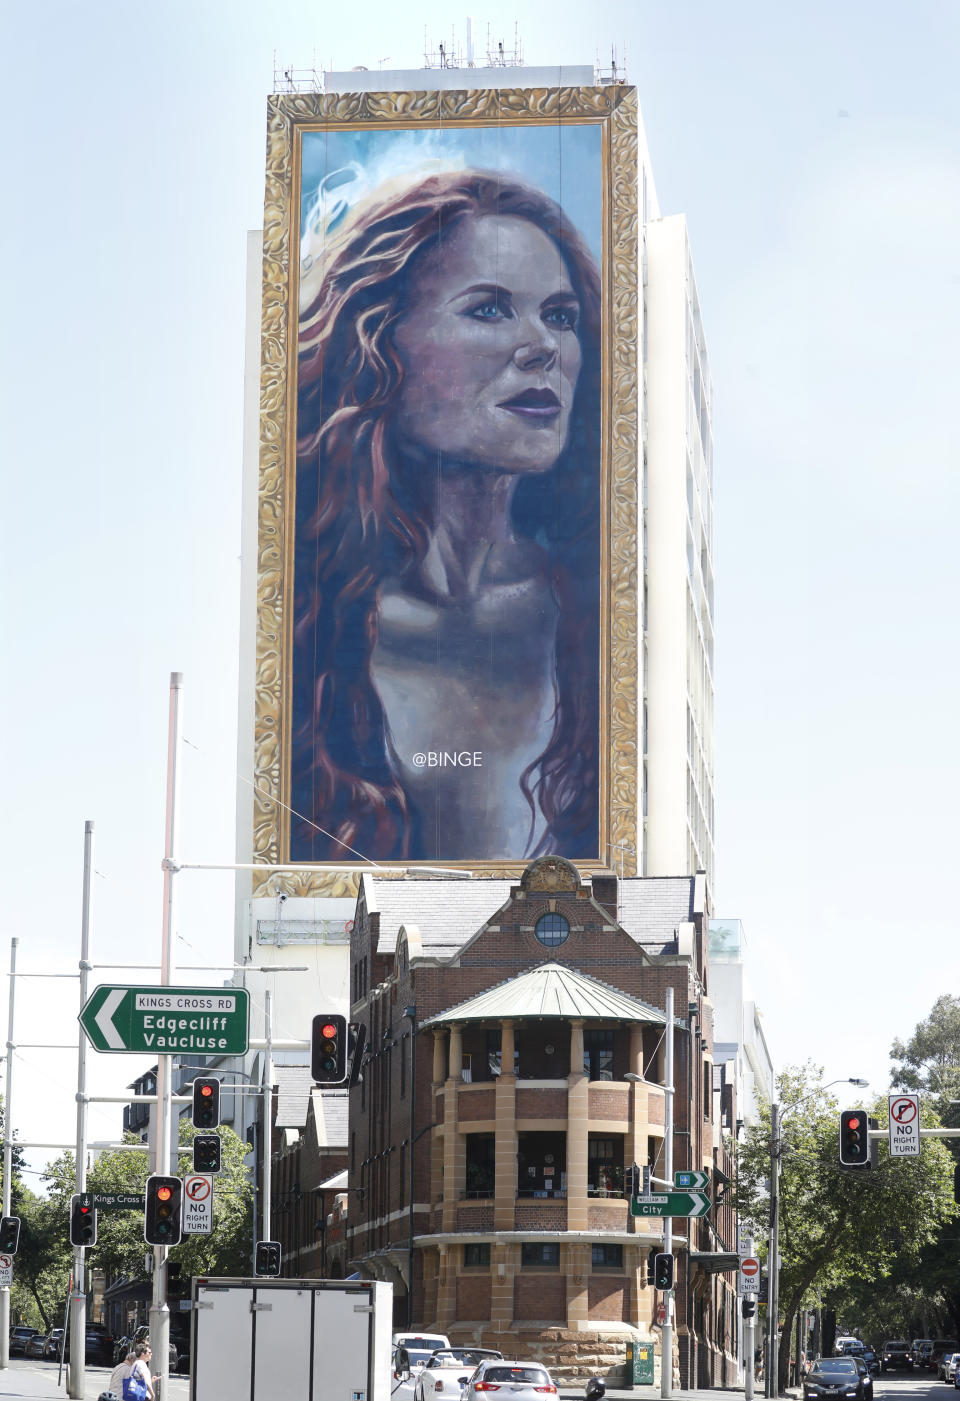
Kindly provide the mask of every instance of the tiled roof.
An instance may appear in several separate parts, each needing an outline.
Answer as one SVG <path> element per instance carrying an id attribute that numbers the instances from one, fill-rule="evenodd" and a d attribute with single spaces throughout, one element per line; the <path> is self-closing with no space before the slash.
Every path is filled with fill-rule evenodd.
<path id="1" fill-rule="evenodd" d="M 675 877 L 648 877 L 622 880 L 619 884 L 619 922 L 627 933 L 650 952 L 659 952 L 674 942 L 678 926 L 693 920 L 694 876 Z"/>
<path id="2" fill-rule="evenodd" d="M 304 1066 L 274 1065 L 274 1076 L 278 1088 L 277 1097 L 277 1112 L 275 1124 L 277 1128 L 294 1128 L 301 1129 L 306 1125 L 309 1096 L 313 1083 L 310 1067 Z"/>
<path id="3" fill-rule="evenodd" d="M 506 901 L 517 880 L 478 878 L 469 880 L 411 879 L 393 880 L 364 874 L 362 878 L 368 912 L 380 914 L 378 953 L 389 955 L 395 953 L 398 931 L 402 925 L 415 925 L 420 933 L 424 955 L 441 958 L 449 957 L 457 952 Z"/>
<path id="4" fill-rule="evenodd" d="M 423 1023 L 424 1028 L 446 1022 L 509 1018 L 574 1017 L 589 1020 L 608 1020 L 665 1025 L 664 1012 L 563 964 L 547 963 L 519 975 Z"/>
<path id="5" fill-rule="evenodd" d="M 312 1091 L 313 1114 L 317 1145 L 320 1148 L 345 1148 L 348 1144 L 348 1115 L 349 1091 L 345 1089 L 323 1090 L 315 1087 Z"/>

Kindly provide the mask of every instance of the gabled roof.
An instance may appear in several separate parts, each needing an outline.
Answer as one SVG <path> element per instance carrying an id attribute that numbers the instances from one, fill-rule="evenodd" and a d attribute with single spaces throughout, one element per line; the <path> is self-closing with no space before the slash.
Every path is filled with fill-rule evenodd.
<path id="1" fill-rule="evenodd" d="M 274 1065 L 275 1082 L 278 1088 L 275 1127 L 301 1129 L 306 1125 L 308 1103 L 313 1081 L 310 1066 Z"/>
<path id="2" fill-rule="evenodd" d="M 506 981 L 451 1009 L 423 1022 L 423 1027 L 451 1022 L 482 1020 L 567 1017 L 588 1020 L 617 1020 L 629 1022 L 665 1025 L 667 1019 L 662 1011 L 571 967 L 555 963 L 546 963 Z"/>
<path id="3" fill-rule="evenodd" d="M 648 877 L 620 880 L 618 889 L 620 926 L 635 940 L 652 953 L 658 953 L 674 944 L 678 927 L 693 920 L 695 912 L 695 878 L 691 876 L 674 877 Z"/>
<path id="4" fill-rule="evenodd" d="M 314 1087 L 311 1092 L 314 1124 L 317 1147 L 322 1149 L 345 1148 L 349 1142 L 348 1123 L 349 1090 L 345 1089 L 322 1090 Z"/>
<path id="5" fill-rule="evenodd" d="M 480 878 L 465 880 L 378 878 L 365 873 L 362 878 L 367 911 L 380 915 L 377 953 L 390 956 L 396 951 L 397 937 L 401 925 L 416 925 L 420 934 L 424 955 L 441 959 L 452 957 L 508 899 L 511 888 L 518 883 L 516 879 Z"/>

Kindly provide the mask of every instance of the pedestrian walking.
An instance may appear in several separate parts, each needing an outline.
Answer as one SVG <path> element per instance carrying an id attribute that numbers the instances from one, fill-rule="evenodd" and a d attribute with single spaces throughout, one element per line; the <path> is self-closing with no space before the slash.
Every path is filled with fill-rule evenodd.
<path id="1" fill-rule="evenodd" d="M 126 1355 L 113 1369 L 105 1392 L 119 1399 L 123 1397 L 123 1380 L 130 1374 L 130 1370 L 136 1360 L 134 1351 L 130 1350 Z"/>

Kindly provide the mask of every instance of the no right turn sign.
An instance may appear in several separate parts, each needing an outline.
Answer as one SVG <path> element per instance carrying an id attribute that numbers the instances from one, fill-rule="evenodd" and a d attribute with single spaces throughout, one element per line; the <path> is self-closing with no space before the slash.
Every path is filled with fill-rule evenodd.
<path id="1" fill-rule="evenodd" d="M 896 1094 L 889 1096 L 888 1109 L 888 1128 L 889 1150 L 891 1156 L 917 1156 L 920 1152 L 919 1096 L 912 1094 Z"/>

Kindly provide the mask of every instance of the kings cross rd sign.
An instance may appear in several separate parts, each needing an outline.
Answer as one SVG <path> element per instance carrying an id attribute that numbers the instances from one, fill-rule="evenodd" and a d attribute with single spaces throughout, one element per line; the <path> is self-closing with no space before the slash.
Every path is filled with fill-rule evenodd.
<path id="1" fill-rule="evenodd" d="M 192 1054 L 244 1054 L 248 1048 L 249 995 L 246 989 L 232 988 L 134 987 L 98 985 L 79 1014 L 80 1024 L 94 1048 L 103 1053 Z"/>

